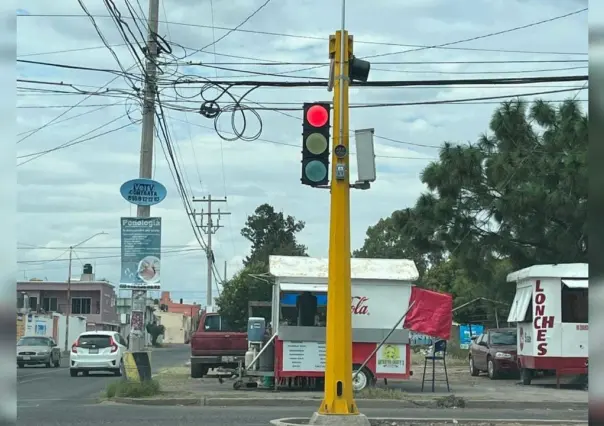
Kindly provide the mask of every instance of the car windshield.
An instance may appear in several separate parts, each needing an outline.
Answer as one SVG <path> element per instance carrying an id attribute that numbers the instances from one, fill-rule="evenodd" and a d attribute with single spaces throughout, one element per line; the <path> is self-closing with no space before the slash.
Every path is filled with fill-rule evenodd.
<path id="1" fill-rule="evenodd" d="M 85 348 L 105 348 L 111 346 L 111 340 L 110 336 L 104 335 L 83 335 L 79 337 L 79 341 L 78 346 Z"/>
<path id="2" fill-rule="evenodd" d="M 50 344 L 50 340 L 46 338 L 40 337 L 23 337 L 17 342 L 17 346 L 49 346 Z"/>
<path id="3" fill-rule="evenodd" d="M 496 345 L 516 345 L 517 341 L 517 335 L 516 331 L 508 331 L 506 332 L 492 332 L 490 335 L 491 344 Z"/>

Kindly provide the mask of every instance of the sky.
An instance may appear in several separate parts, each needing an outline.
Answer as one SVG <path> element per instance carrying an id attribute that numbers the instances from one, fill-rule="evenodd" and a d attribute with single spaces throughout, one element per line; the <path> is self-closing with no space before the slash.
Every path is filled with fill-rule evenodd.
<path id="1" fill-rule="evenodd" d="M 118 284 L 120 271 L 120 217 L 136 216 L 136 208 L 120 197 L 121 183 L 138 177 L 142 114 L 132 86 L 140 88 L 140 80 L 113 73 L 123 68 L 141 76 L 140 68 L 101 1 L 81 0 L 94 19 L 94 24 L 76 1 L 23 0 L 17 12 L 17 59 L 47 64 L 17 63 L 17 106 L 17 223 L 19 279 L 66 280 L 68 273 L 68 247 L 104 231 L 74 250 L 73 275 L 80 275 L 83 263 L 93 263 L 96 276 Z M 218 136 L 213 121 L 196 113 L 202 103 L 200 84 L 170 85 L 181 76 L 218 80 L 304 81 L 328 77 L 328 57 L 328 36 L 341 27 L 339 3 L 316 0 L 251 0 L 211 1 L 160 0 L 159 33 L 172 49 L 172 57 L 164 55 L 161 96 L 172 141 L 188 197 L 227 197 L 227 202 L 215 206 L 232 213 L 221 220 L 222 227 L 213 237 L 215 257 L 221 276 L 226 261 L 228 278 L 238 271 L 251 246 L 239 233 L 249 215 L 264 202 L 307 223 L 298 240 L 307 246 L 310 256 L 327 257 L 328 246 L 329 192 L 300 185 L 302 102 L 329 101 L 332 95 L 323 88 L 259 88 L 245 98 L 248 106 L 280 107 L 288 110 L 257 110 L 262 123 L 248 110 L 245 137 L 263 131 L 256 141 L 225 141 Z M 587 75 L 587 11 L 528 27 L 528 25 L 585 9 L 588 1 L 504 0 L 474 0 L 470 9 L 446 0 L 347 1 L 346 26 L 353 36 L 356 57 L 374 56 L 369 80 L 430 80 Z M 487 129 L 498 99 L 462 104 L 424 104 L 428 102 L 515 95 L 584 86 L 582 82 L 496 86 L 490 85 L 389 88 L 351 88 L 350 104 L 417 103 L 413 105 L 351 109 L 350 129 L 375 128 L 377 179 L 368 191 L 351 191 L 351 249 L 362 247 L 367 228 L 396 210 L 412 206 L 425 188 L 420 179 L 421 170 L 438 157 L 439 147 L 446 141 L 463 144 L 472 143 Z M 193 233 L 160 143 L 156 137 L 153 178 L 166 186 L 169 196 L 160 204 L 151 208 L 151 214 L 162 218 L 162 289 L 172 291 L 173 299 L 206 303 L 206 259 Z M 148 1 L 113 1 L 141 45 L 143 40 L 129 14 L 128 3 L 139 17 L 147 16 Z M 587 90 L 537 96 L 556 103 L 573 96 L 586 106 Z M 231 114 L 224 112 L 216 126 L 222 135 L 232 138 Z M 207 101 L 219 93 L 212 89 L 203 92 Z M 244 95 L 244 89 L 230 89 L 234 98 Z M 356 174 L 354 155 L 351 159 L 351 180 Z M 286 73 L 278 76 L 263 76 L 258 73 Z M 242 132 L 240 116 L 234 122 Z"/>

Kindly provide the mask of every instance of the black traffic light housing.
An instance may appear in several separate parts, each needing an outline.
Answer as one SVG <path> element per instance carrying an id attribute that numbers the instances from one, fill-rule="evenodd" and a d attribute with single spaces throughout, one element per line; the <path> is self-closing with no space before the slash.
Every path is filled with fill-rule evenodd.
<path id="1" fill-rule="evenodd" d="M 303 103 L 303 132 L 302 161 L 302 171 L 301 184 L 317 187 L 329 184 L 330 128 L 330 103 L 315 102 L 315 103 Z"/>
<path id="2" fill-rule="evenodd" d="M 351 81 L 367 82 L 370 70 L 370 62 L 357 58 L 353 55 L 351 55 L 349 69 L 349 77 Z"/>

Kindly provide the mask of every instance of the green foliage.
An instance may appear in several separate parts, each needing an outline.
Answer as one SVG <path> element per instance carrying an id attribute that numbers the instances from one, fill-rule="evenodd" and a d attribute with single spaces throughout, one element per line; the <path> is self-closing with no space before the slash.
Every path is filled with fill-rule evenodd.
<path id="1" fill-rule="evenodd" d="M 120 380 L 118 381 L 112 382 L 107 385 L 105 394 L 107 398 L 121 397 L 138 398 L 150 397 L 157 395 L 161 392 L 159 382 L 152 380 L 140 382 L 135 382 L 124 380 Z"/>
<path id="2" fill-rule="evenodd" d="M 164 335 L 165 331 L 165 326 L 154 322 L 146 325 L 146 330 L 149 334 L 150 335 L 152 340 L 151 342 L 153 346 L 157 346 L 158 345 L 157 341 L 159 337 L 160 336 Z"/>
<path id="3" fill-rule="evenodd" d="M 265 274 L 268 270 L 266 263 L 258 262 L 246 266 L 235 275 L 232 279 L 225 282 L 220 296 L 216 299 L 216 303 L 219 309 L 219 312 L 234 328 L 244 330 L 246 327 L 248 315 L 248 301 L 270 301 L 272 294 L 272 280 L 266 276 L 258 277 L 258 275 Z"/>
<path id="4" fill-rule="evenodd" d="M 556 107 L 543 101 L 537 101 L 530 105 L 517 101 L 504 102 L 493 113 L 490 123 L 490 133 L 482 135 L 477 143 L 463 146 L 444 143 L 437 160 L 428 165 L 421 174 L 421 180 L 428 188 L 412 208 L 398 210 L 368 229 L 365 244 L 353 255 L 361 257 L 409 258 L 415 261 L 420 272 L 419 285 L 453 293 L 456 307 L 479 297 L 510 303 L 514 293 L 513 286 L 506 285 L 505 278 L 510 271 L 535 264 L 587 261 L 587 153 L 588 119 L 575 101 L 569 100 Z M 493 312 L 490 301 L 456 312 L 457 320 L 467 320 L 479 311 Z"/>
<path id="5" fill-rule="evenodd" d="M 301 221 L 297 221 L 294 217 L 290 216 L 285 217 L 282 212 L 277 213 L 271 205 L 265 203 L 261 205 L 255 210 L 254 214 L 248 217 L 245 225 L 240 234 L 247 239 L 251 244 L 251 254 L 247 256 L 244 262 L 244 266 L 254 263 L 261 262 L 268 265 L 269 256 L 278 254 L 281 255 L 302 256 L 306 255 L 306 247 L 297 243 L 296 239 L 296 235 L 304 229 L 305 223 Z"/>
<path id="6" fill-rule="evenodd" d="M 243 269 L 236 274 L 232 279 L 224 283 L 222 293 L 216 300 L 219 312 L 231 325 L 240 329 L 244 329 L 248 321 L 248 301 L 270 301 L 272 297 L 272 286 L 273 282 L 268 274 L 269 255 L 278 255 L 306 256 L 306 247 L 297 243 L 296 235 L 304 229 L 305 224 L 291 216 L 286 216 L 281 212 L 277 213 L 270 204 L 262 204 L 255 211 L 253 215 L 249 216 L 241 233 L 251 244 L 251 253 L 243 262 Z M 260 310 L 253 314 L 268 317 L 270 314 L 270 310 Z"/>

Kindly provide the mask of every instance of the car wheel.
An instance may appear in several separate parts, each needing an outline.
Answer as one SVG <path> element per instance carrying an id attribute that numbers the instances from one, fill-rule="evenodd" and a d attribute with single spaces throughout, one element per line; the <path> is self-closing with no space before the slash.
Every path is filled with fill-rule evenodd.
<path id="1" fill-rule="evenodd" d="M 25 364 L 24 366 L 24 363 L 17 363 L 18 368 L 24 368 Z"/>
<path id="2" fill-rule="evenodd" d="M 114 371 L 114 375 L 119 377 L 123 375 L 124 369 L 124 367 L 123 360 L 120 360 L 119 368 L 118 369 Z"/>
<path id="3" fill-rule="evenodd" d="M 476 369 L 474 365 L 474 361 L 472 357 L 469 357 L 469 365 L 470 375 L 476 377 L 474 376 L 479 376 L 480 371 Z"/>
<path id="4" fill-rule="evenodd" d="M 353 384 L 352 382 L 354 392 L 359 392 L 368 387 L 373 383 L 374 383 L 373 376 L 370 371 L 365 368 L 359 370 L 359 366 L 354 365 L 352 371 L 353 369 Z"/>
<path id="5" fill-rule="evenodd" d="M 487 363 L 487 367 L 488 377 L 492 380 L 494 380 L 498 378 L 498 373 L 495 366 L 494 362 L 492 358 L 488 358 Z"/>
<path id="6" fill-rule="evenodd" d="M 70 369 L 70 376 L 73 377 L 77 377 L 79 372 L 78 370 L 74 369 Z"/>

